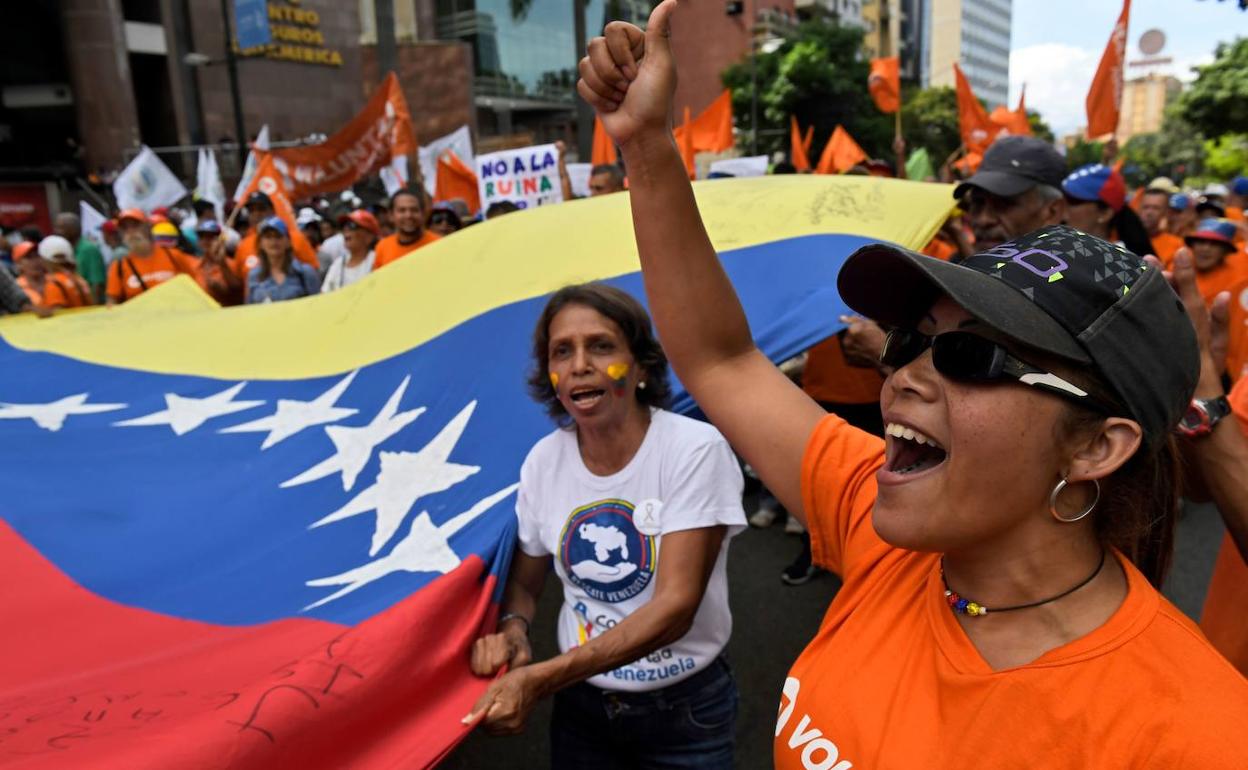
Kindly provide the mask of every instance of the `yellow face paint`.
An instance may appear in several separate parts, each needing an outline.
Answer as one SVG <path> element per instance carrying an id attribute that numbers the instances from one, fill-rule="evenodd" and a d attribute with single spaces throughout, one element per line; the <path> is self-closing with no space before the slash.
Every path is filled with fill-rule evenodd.
<path id="1" fill-rule="evenodd" d="M 607 370 L 608 376 L 613 380 L 619 381 L 625 379 L 629 372 L 630 368 L 627 363 L 613 363 L 608 365 Z"/>
<path id="2" fill-rule="evenodd" d="M 558 387 L 559 378 L 558 374 L 554 372 L 549 372 L 549 378 L 550 382 L 553 388 L 557 389 Z"/>

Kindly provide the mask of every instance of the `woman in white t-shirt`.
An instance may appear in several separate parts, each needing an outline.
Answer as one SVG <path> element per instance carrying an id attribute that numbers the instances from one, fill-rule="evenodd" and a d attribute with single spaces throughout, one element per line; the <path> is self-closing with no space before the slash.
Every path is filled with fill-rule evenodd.
<path id="1" fill-rule="evenodd" d="M 375 260 L 373 247 L 380 236 L 380 226 L 375 217 L 368 211 L 358 209 L 340 217 L 339 221 L 343 228 L 342 232 L 347 252 L 337 256 L 329 266 L 322 285 L 322 292 L 329 292 L 343 288 L 360 280 L 372 272 Z"/>
<path id="2" fill-rule="evenodd" d="M 491 732 L 520 732 L 537 700 L 553 693 L 552 760 L 553 767 L 731 767 L 737 690 L 722 653 L 732 630 L 725 572 L 729 539 L 745 527 L 740 469 L 728 444 L 713 426 L 663 410 L 670 395 L 666 360 L 644 309 L 629 294 L 605 284 L 594 283 L 564 288 L 551 297 L 535 329 L 531 391 L 560 427 L 534 445 L 521 470 L 517 504 L 518 540 L 496 632 L 476 641 L 471 666 L 479 676 L 493 676 L 506 664 L 511 670 L 492 684 L 464 721 L 480 719 Z M 546 574 L 553 564 L 565 593 L 558 624 L 559 656 L 532 663 L 528 630 Z"/>

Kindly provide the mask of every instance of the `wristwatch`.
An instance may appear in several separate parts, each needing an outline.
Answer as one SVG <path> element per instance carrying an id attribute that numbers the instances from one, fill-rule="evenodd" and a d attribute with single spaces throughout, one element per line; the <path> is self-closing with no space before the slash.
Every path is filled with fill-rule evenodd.
<path id="1" fill-rule="evenodd" d="M 1198 437 L 1208 435 L 1219 422 L 1232 412 L 1226 395 L 1211 399 L 1193 399 L 1187 411 L 1176 428 L 1177 432 L 1186 437 Z"/>

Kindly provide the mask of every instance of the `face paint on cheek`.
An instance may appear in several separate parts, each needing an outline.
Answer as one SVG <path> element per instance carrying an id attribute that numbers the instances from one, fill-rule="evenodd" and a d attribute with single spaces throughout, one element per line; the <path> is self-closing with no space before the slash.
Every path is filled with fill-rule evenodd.
<path id="1" fill-rule="evenodd" d="M 559 378 L 558 374 L 554 372 L 549 372 L 549 379 L 552 387 L 557 391 L 558 387 Z"/>
<path id="2" fill-rule="evenodd" d="M 612 381 L 614 388 L 618 395 L 622 395 L 626 389 L 627 379 L 630 368 L 628 364 L 624 363 L 613 363 L 607 366 L 607 374 Z"/>

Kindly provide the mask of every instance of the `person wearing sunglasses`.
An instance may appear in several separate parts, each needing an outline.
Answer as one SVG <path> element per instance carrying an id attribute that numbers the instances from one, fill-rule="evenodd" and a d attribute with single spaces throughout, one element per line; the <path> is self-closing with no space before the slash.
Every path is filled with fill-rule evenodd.
<path id="1" fill-rule="evenodd" d="M 463 227 L 459 216 L 449 203 L 440 202 L 433 205 L 429 220 L 428 229 L 442 237 L 458 231 Z"/>
<path id="2" fill-rule="evenodd" d="M 616 21 L 590 43 L 577 86 L 621 151 L 633 181 L 630 202 L 647 298 L 672 368 L 710 420 L 811 534 L 815 563 L 842 576 L 843 585 L 781 688 L 774 752 L 776 768 L 1248 767 L 1248 684 L 1158 590 L 1171 558 L 1178 494 L 1173 430 L 1190 405 L 1199 372 L 1196 333 L 1161 271 L 1116 245 L 1059 224 L 1008 239 L 955 265 L 881 243 L 850 255 L 837 280 L 841 296 L 853 310 L 895 331 L 888 354 L 895 365 L 881 391 L 884 441 L 853 428 L 802 393 L 755 347 L 745 315 L 706 233 L 670 128 L 676 74 L 669 33 L 674 0 L 657 6 L 645 31 Z"/>

